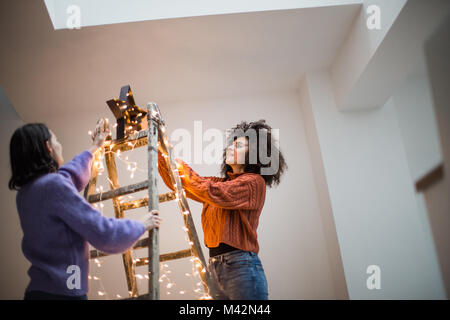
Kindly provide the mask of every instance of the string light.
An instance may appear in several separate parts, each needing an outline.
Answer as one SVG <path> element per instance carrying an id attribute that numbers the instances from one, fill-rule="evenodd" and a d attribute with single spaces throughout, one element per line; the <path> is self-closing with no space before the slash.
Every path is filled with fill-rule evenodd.
<path id="1" fill-rule="evenodd" d="M 130 161 L 127 155 L 124 159 L 120 149 L 115 152 L 111 151 L 114 145 L 110 143 L 109 148 L 110 149 L 105 152 L 104 148 L 102 153 L 94 163 L 94 164 L 100 176 L 104 169 L 103 162 L 102 160 L 106 152 L 114 154 L 116 158 L 125 164 L 127 169 L 130 173 L 130 178 L 133 178 L 136 171 L 148 172 L 145 170 L 140 169 L 135 161 Z M 206 268 L 203 267 L 199 258 L 195 256 L 192 250 L 193 242 L 187 237 L 189 229 L 185 226 L 181 227 L 186 233 L 185 235 L 187 243 L 190 245 L 191 253 L 194 257 L 189 260 L 192 262 L 192 273 L 185 273 L 187 277 L 194 279 L 194 276 L 198 276 L 200 268 L 202 273 L 206 273 Z M 171 270 L 168 270 L 169 265 L 165 263 L 160 265 L 162 275 L 160 277 L 158 282 L 163 283 L 166 279 L 167 281 L 166 287 L 168 290 L 176 286 L 175 282 L 171 281 L 169 277 Z M 201 295 L 198 299 L 209 299 L 211 298 L 207 292 L 202 294 L 201 285 L 202 287 L 202 281 L 196 283 L 197 289 L 194 285 L 193 293 Z M 182 166 L 177 162 L 175 162 L 175 167 L 173 170 L 173 174 L 181 178 L 185 176 L 179 172 L 182 170 Z M 99 296 L 105 296 L 107 295 L 100 278 L 93 276 L 93 278 L 89 274 L 89 279 L 93 279 L 99 281 L 101 286 L 103 287 L 103 291 L 99 291 L 97 292 Z M 180 207 L 184 209 L 184 204 L 177 191 L 175 196 L 175 200 L 178 200 Z M 172 149 L 172 146 L 169 142 L 166 136 L 164 136 L 163 140 L 168 150 Z M 127 143 L 130 151 L 134 150 L 137 140 L 135 138 L 134 143 L 130 142 Z M 139 279 L 149 279 L 148 275 L 135 274 L 135 277 Z M 99 186 L 96 191 L 100 193 L 100 201 L 103 191 L 103 186 Z M 186 216 L 190 214 L 190 210 L 182 210 L 182 214 Z M 118 197 L 119 203 L 125 203 L 123 196 Z M 99 260 L 95 259 L 94 261 L 99 268 L 101 265 Z M 184 288 L 178 292 L 183 295 L 187 292 Z M 135 258 L 132 263 L 140 262 L 141 258 Z M 161 132 L 165 133 L 165 127 L 160 125 Z M 169 158 L 169 154 L 162 154 L 165 159 Z M 109 181 L 111 186 L 114 185 L 110 179 L 106 177 Z M 104 206 L 102 202 L 100 202 L 101 211 Z M 186 192 L 182 190 L 183 196 L 186 197 Z M 175 182 L 174 187 L 176 191 L 178 187 Z M 128 195 L 128 199 L 133 199 L 133 196 Z M 138 136 L 138 132 L 134 131 L 132 133 Z M 122 297 L 118 294 L 116 294 L 117 299 Z M 167 291 L 166 294 L 170 295 L 171 291 Z M 131 296 L 133 292 L 129 291 L 129 295 Z M 145 259 L 145 263 L 148 263 L 148 259 Z M 136 201 L 135 203 L 137 208 L 138 201 Z M 97 208 L 97 203 L 93 205 Z M 159 140 L 157 145 L 160 145 Z M 113 126 L 116 127 L 117 123 Z"/>

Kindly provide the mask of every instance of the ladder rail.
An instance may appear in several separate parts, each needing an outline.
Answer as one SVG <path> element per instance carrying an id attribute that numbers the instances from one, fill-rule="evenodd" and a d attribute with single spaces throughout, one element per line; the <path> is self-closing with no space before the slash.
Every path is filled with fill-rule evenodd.
<path id="1" fill-rule="evenodd" d="M 195 266 L 200 276 L 206 294 L 209 295 L 210 277 L 186 196 L 176 164 L 174 160 L 172 147 L 166 136 L 163 119 L 156 103 L 147 103 L 147 117 L 148 129 L 140 131 L 127 138 L 114 141 L 110 140 L 106 141 L 103 148 L 109 177 L 111 190 L 99 193 L 95 193 L 98 175 L 98 164 L 102 156 L 96 153 L 91 169 L 91 178 L 84 191 L 84 197 L 92 204 L 102 201 L 112 199 L 116 218 L 124 218 L 124 211 L 146 206 L 149 212 L 159 209 L 159 203 L 168 201 L 177 200 L 189 240 L 190 248 L 163 254 L 159 254 L 159 229 L 155 228 L 149 231 L 148 238 L 141 239 L 130 249 L 122 254 L 130 297 L 128 299 L 149 299 L 154 300 L 160 298 L 159 281 L 160 262 L 184 258 L 192 256 L 195 260 Z M 123 187 L 119 186 L 114 155 L 117 151 L 128 151 L 147 145 L 148 157 L 148 180 Z M 170 176 L 175 190 L 164 194 L 159 195 L 157 187 L 158 163 L 158 148 L 163 154 L 167 165 L 170 169 Z M 139 295 L 136 281 L 135 272 L 135 267 L 148 265 L 149 279 L 148 286 L 149 290 L 148 294 Z M 148 189 L 148 196 L 141 199 L 127 202 L 119 201 L 120 196 L 137 192 Z M 148 247 L 148 257 L 134 260 L 132 256 L 132 251 Z M 90 250 L 90 260 L 110 255 L 97 250 Z"/>

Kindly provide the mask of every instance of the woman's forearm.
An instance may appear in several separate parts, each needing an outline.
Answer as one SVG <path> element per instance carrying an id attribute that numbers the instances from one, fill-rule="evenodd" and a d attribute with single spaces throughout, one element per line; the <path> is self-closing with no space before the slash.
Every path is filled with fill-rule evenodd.
<path id="1" fill-rule="evenodd" d="M 92 155 L 96 155 L 95 154 L 99 149 L 99 147 L 95 145 L 92 145 L 88 150 Z"/>

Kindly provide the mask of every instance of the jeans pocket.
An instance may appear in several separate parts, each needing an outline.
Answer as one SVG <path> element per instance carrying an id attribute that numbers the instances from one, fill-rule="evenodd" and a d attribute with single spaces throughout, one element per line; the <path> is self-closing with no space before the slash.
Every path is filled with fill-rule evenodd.
<path id="1" fill-rule="evenodd" d="M 233 267 L 240 267 L 249 266 L 250 264 L 250 262 L 249 257 L 247 253 L 239 253 L 241 254 L 232 255 L 224 259 L 224 263 L 226 266 Z"/>

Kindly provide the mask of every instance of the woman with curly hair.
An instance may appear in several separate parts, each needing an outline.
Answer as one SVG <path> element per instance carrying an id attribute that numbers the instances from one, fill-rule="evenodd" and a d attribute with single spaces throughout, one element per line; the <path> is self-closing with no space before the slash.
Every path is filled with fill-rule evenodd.
<path id="1" fill-rule="evenodd" d="M 204 233 L 204 243 L 209 249 L 209 269 L 211 276 L 213 298 L 219 300 L 268 300 L 268 285 L 262 264 L 258 256 L 259 248 L 257 237 L 257 229 L 261 212 L 265 203 L 266 186 L 270 187 L 279 184 L 281 175 L 288 168 L 284 158 L 277 146 L 272 136 L 271 127 L 262 120 L 255 122 L 242 122 L 232 129 L 232 137 L 223 153 L 223 162 L 221 168 L 222 177 L 203 177 L 199 175 L 182 160 L 177 159 L 184 189 L 188 198 L 203 203 L 201 219 Z M 167 165 L 161 152 L 158 152 L 158 168 L 161 176 L 168 187 L 173 190 Z M 271 157 L 268 162 L 266 157 Z"/>

